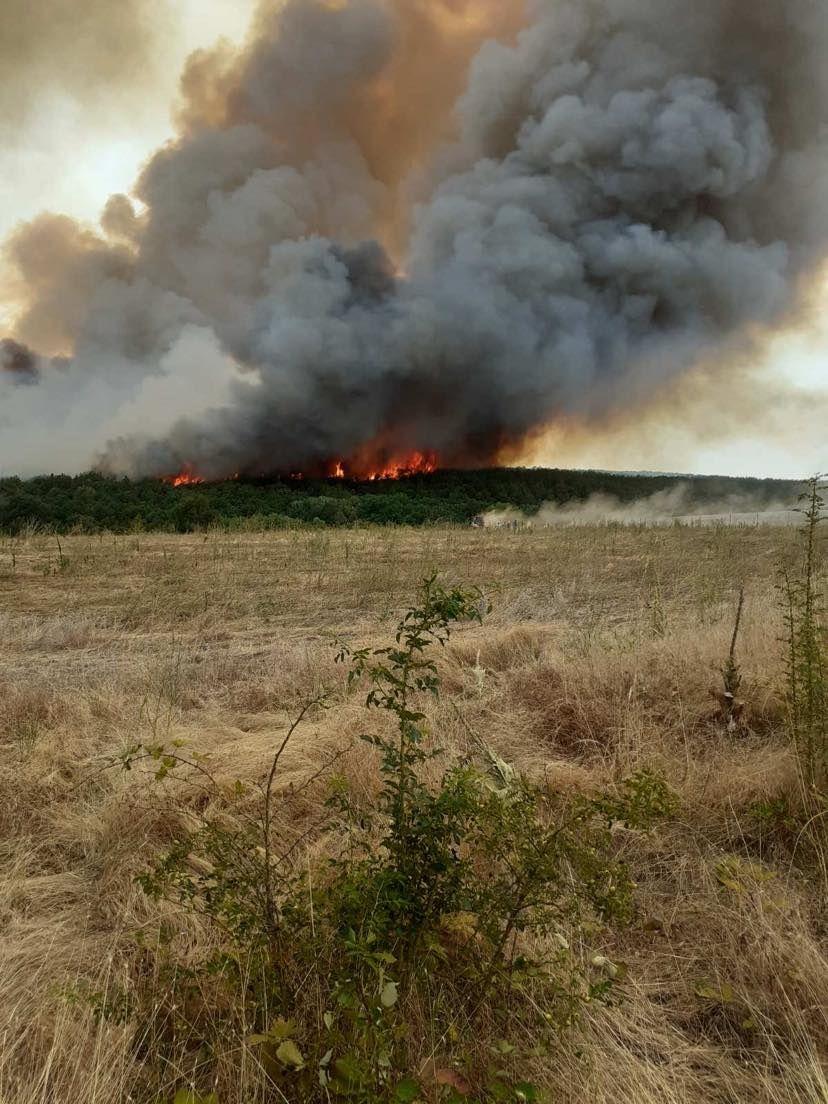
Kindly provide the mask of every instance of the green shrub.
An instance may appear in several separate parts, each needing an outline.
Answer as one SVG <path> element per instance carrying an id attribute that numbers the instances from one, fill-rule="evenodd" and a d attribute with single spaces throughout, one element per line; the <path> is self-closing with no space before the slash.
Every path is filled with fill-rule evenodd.
<path id="1" fill-rule="evenodd" d="M 402 617 L 391 646 L 375 650 L 339 648 L 337 659 L 348 666 L 349 692 L 366 691 L 366 708 L 388 713 L 393 726 L 363 739 L 379 753 L 378 793 L 366 810 L 341 778 L 331 777 L 324 830 L 343 841 L 336 855 L 310 870 L 301 833 L 285 841 L 275 830 L 279 761 L 300 724 L 328 703 L 322 694 L 306 704 L 275 749 L 269 771 L 254 793 L 238 782 L 230 792 L 212 775 L 209 764 L 167 744 L 133 745 L 120 758 L 125 769 L 148 764 L 158 783 L 173 774 L 210 798 L 207 808 L 138 879 L 147 895 L 176 902 L 207 925 L 213 950 L 198 959 L 179 935 L 166 935 L 153 970 L 161 985 L 130 1005 L 148 1066 L 169 1071 L 193 1094 L 238 1087 L 242 1068 L 254 1063 L 257 1085 L 245 1087 L 246 1098 L 371 1103 L 423 1100 L 523 1101 L 541 1098 L 526 1069 L 576 1017 L 584 1002 L 608 999 L 623 970 L 601 955 L 586 961 L 570 944 L 631 915 L 633 887 L 624 864 L 616 858 L 611 828 L 619 822 L 640 830 L 674 809 L 675 800 L 661 781 L 646 771 L 624 781 L 615 793 L 592 798 L 559 795 L 521 775 L 486 747 L 454 763 L 428 731 L 421 701 L 441 688 L 434 650 L 446 645 L 455 622 L 481 620 L 484 605 L 478 591 L 445 588 L 433 577 L 424 580 L 419 602 Z M 425 1087 L 416 1040 L 436 1035 L 444 1065 Z"/>

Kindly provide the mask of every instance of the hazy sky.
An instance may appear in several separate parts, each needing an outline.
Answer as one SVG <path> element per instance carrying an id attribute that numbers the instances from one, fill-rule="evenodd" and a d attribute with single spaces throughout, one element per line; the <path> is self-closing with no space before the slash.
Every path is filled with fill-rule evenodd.
<path id="1" fill-rule="evenodd" d="M 18 72 L 0 58 L 0 239 L 18 223 L 47 208 L 95 223 L 109 194 L 128 190 L 147 155 L 172 134 L 171 113 L 182 63 L 190 51 L 213 43 L 220 36 L 241 40 L 255 0 L 136 0 L 121 8 L 92 0 L 80 10 L 112 8 L 115 13 L 111 32 L 123 58 L 113 56 L 110 69 L 90 74 L 83 66 L 84 37 L 101 33 L 100 17 L 76 18 L 78 0 L 3 0 L 3 7 L 20 26 L 9 50 L 42 51 L 42 60 Z M 590 437 L 558 429 L 537 439 L 525 458 L 538 463 L 623 469 L 652 469 L 766 475 L 798 475 L 828 468 L 828 313 L 828 292 L 817 298 L 816 320 L 810 330 L 777 338 L 760 373 L 761 396 L 753 406 L 744 404 L 744 379 L 730 394 L 719 378 L 682 397 L 682 402 L 652 414 L 641 426 L 624 425 Z M 5 308 L 0 284 L 0 337 Z"/>
<path id="2" fill-rule="evenodd" d="M 145 157 L 172 134 L 170 115 L 183 62 L 192 50 L 209 45 L 223 35 L 235 41 L 243 38 L 255 0 L 156 0 L 147 16 L 149 41 L 140 48 L 134 43 L 126 47 L 128 54 L 137 55 L 137 72 L 127 70 L 119 95 L 112 95 L 118 78 L 104 72 L 97 83 L 78 87 L 69 73 L 52 64 L 55 52 L 75 49 L 71 26 L 67 30 L 71 40 L 48 44 L 48 54 L 37 70 L 36 82 L 27 81 L 24 105 L 18 95 L 13 106 L 0 90 L 0 132 L 5 140 L 0 145 L 0 237 L 5 237 L 14 224 L 47 208 L 96 222 L 106 198 L 115 191 L 128 191 Z M 77 9 L 77 0 L 3 0 L 3 8 L 20 5 L 22 22 L 46 23 L 54 9 Z M 92 24 L 78 28 L 78 35 L 94 35 L 95 29 Z M 5 67 L 0 72 L 0 87 L 10 78 Z M 135 0 L 127 0 L 127 6 L 139 7 Z"/>

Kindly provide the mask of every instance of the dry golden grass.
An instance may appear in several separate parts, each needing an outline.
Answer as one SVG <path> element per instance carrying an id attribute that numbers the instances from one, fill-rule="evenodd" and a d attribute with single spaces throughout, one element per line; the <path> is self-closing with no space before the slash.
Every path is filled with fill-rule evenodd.
<path id="1" fill-rule="evenodd" d="M 295 706 L 323 684 L 335 687 L 336 706 L 302 730 L 286 754 L 281 784 L 307 777 L 366 725 L 359 702 L 347 697 L 329 642 L 382 643 L 426 572 L 481 586 L 494 608 L 484 626 L 460 628 L 441 663 L 445 694 L 429 707 L 431 725 L 449 749 L 466 750 L 479 735 L 505 759 L 554 786 L 589 792 L 642 765 L 662 771 L 683 800 L 680 818 L 653 834 L 629 833 L 619 842 L 638 882 L 638 918 L 601 950 L 630 965 L 621 1004 L 596 1011 L 533 1076 L 567 1104 L 783 1104 L 828 1102 L 826 1073 L 828 969 L 824 952 L 826 887 L 818 862 L 805 863 L 797 842 L 762 834 L 750 814 L 752 803 L 796 793 L 796 769 L 782 729 L 780 624 L 774 591 L 775 564 L 796 536 L 783 528 L 580 528 L 517 532 L 450 529 L 294 532 L 241 535 L 74 537 L 33 536 L 0 542 L 0 1104 L 107 1104 L 140 1096 L 142 1054 L 127 1028 L 96 1022 L 88 1007 L 66 996 L 82 982 L 102 991 L 134 975 L 134 934 L 156 927 L 159 907 L 195 947 L 205 936 L 196 922 L 145 900 L 133 876 L 174 831 L 194 795 L 178 790 L 175 801 L 154 802 L 141 775 L 102 769 L 107 756 L 134 740 L 181 738 L 210 757 L 218 775 L 258 779 Z M 748 729 L 730 734 L 714 716 L 738 586 L 747 588 L 739 650 Z M 337 763 L 360 794 L 373 788 L 372 763 L 359 750 Z M 291 806 L 285 831 L 313 824 L 316 798 L 312 789 Z M 224 1085 L 221 1104 L 243 1104 L 242 1088 Z M 719 1002 L 696 992 L 730 986 L 733 998 Z"/>

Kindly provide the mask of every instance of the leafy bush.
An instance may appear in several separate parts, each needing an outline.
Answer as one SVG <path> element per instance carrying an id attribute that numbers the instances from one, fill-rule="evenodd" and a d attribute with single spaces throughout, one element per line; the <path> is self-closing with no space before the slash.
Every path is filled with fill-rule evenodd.
<path id="1" fill-rule="evenodd" d="M 337 659 L 348 667 L 349 692 L 365 691 L 366 708 L 387 713 L 393 725 L 363 739 L 379 754 L 378 792 L 367 810 L 342 779 L 331 775 L 324 830 L 342 843 L 332 858 L 311 868 L 302 832 L 287 841 L 275 831 L 279 761 L 301 723 L 328 703 L 322 694 L 306 704 L 275 749 L 269 771 L 254 793 L 239 782 L 228 792 L 203 761 L 174 745 L 132 745 L 120 758 L 125 769 L 148 763 L 158 783 L 174 775 L 201 796 L 190 825 L 138 880 L 147 894 L 175 902 L 206 924 L 213 951 L 194 960 L 192 947 L 168 932 L 153 970 L 162 984 L 130 1004 L 139 1042 L 153 1069 L 173 1070 L 182 1092 L 234 1091 L 254 1061 L 256 1099 L 315 1101 L 339 1099 L 365 1104 L 422 1100 L 519 1101 L 541 1099 L 526 1067 L 575 1019 L 584 1002 L 608 999 L 623 970 L 603 956 L 584 959 L 571 944 L 631 915 L 633 885 L 615 853 L 612 829 L 618 822 L 640 830 L 674 810 L 675 799 L 660 780 L 645 771 L 623 782 L 617 792 L 593 798 L 564 796 L 523 776 L 483 745 L 460 761 L 448 762 L 439 740 L 429 737 L 421 701 L 441 688 L 434 650 L 446 645 L 456 622 L 479 621 L 485 612 L 479 592 L 445 587 L 433 576 L 424 581 L 419 602 L 402 617 L 390 647 L 339 651 Z M 441 1061 L 426 1062 L 417 1044 L 427 1024 Z"/>

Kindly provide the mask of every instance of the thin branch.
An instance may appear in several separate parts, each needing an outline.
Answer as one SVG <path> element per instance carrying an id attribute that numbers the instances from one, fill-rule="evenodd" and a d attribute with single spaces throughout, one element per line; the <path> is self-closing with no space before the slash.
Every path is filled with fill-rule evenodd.
<path id="1" fill-rule="evenodd" d="M 264 791 L 264 800 L 262 820 L 264 850 L 265 854 L 265 885 L 268 923 L 272 932 L 275 928 L 275 908 L 272 879 L 271 858 L 272 790 L 280 759 L 293 735 L 311 709 L 324 701 L 326 695 L 322 694 L 306 702 L 292 723 L 274 755 Z"/>

